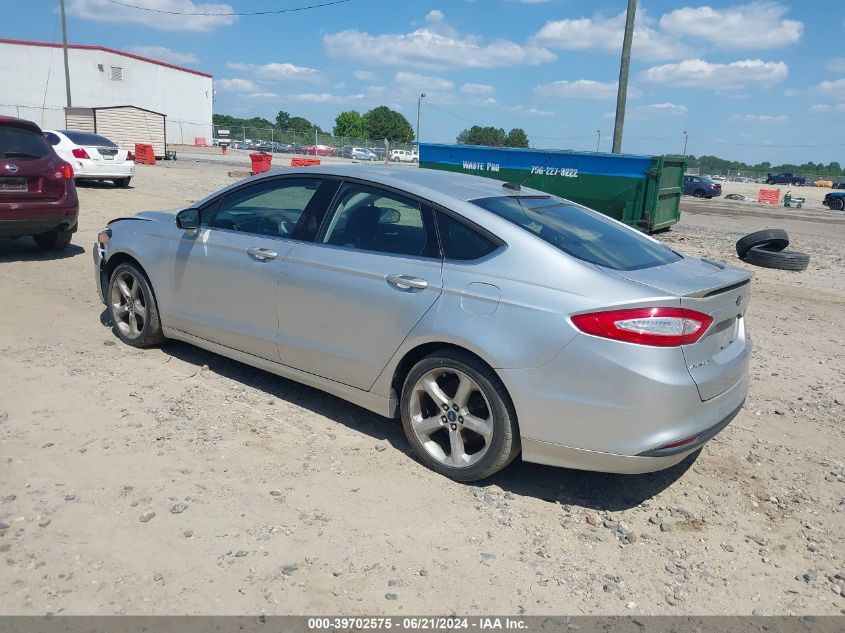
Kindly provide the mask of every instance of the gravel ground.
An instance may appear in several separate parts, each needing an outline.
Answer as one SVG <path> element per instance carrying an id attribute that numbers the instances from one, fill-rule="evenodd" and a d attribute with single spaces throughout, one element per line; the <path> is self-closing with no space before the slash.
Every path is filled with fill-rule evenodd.
<path id="1" fill-rule="evenodd" d="M 90 246 L 107 219 L 143 209 L 183 206 L 230 182 L 226 165 L 183 160 L 140 168 L 130 190 L 83 184 L 81 229 L 67 253 L 45 256 L 28 240 L 0 243 L 0 553 L 0 614 L 489 613 L 576 614 L 845 614 L 845 364 L 843 324 L 845 301 L 845 216 L 815 207 L 797 211 L 722 201 L 684 200 L 683 222 L 659 237 L 680 250 L 737 264 L 732 244 L 747 231 L 776 226 L 787 228 L 796 248 L 813 255 L 809 270 L 799 274 L 756 268 L 748 317 L 755 345 L 750 398 L 742 414 L 697 457 L 665 472 L 640 476 L 602 475 L 517 463 L 481 486 L 458 485 L 423 468 L 412 457 L 399 425 L 327 395 L 178 342 L 143 351 L 124 346 L 111 333 L 93 288 Z"/>

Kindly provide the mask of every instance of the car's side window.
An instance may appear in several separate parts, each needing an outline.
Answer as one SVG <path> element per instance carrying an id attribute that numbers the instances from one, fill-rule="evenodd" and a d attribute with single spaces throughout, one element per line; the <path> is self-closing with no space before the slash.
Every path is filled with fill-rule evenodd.
<path id="1" fill-rule="evenodd" d="M 439 212 L 435 215 L 445 260 L 462 261 L 469 261 L 479 259 L 493 252 L 498 248 L 498 244 L 461 222 L 444 213 Z"/>
<path id="2" fill-rule="evenodd" d="M 346 183 L 341 187 L 317 237 L 317 242 L 375 252 L 409 256 L 436 256 L 436 239 L 432 239 L 432 231 L 427 227 L 424 211 L 417 201 L 389 192 L 365 185 Z"/>
<path id="3" fill-rule="evenodd" d="M 262 181 L 251 186 L 233 192 L 225 196 L 210 223 L 210 228 L 222 229 L 278 238 L 290 238 L 309 203 L 321 184 L 319 179 L 279 179 Z"/>

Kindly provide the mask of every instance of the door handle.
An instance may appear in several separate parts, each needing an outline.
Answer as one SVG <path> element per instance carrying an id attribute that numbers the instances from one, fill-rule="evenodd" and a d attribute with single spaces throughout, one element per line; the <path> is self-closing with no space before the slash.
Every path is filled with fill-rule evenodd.
<path id="1" fill-rule="evenodd" d="M 246 250 L 247 254 L 258 259 L 263 260 L 273 260 L 278 256 L 276 252 L 265 248 L 257 248 L 253 247 Z"/>
<path id="2" fill-rule="evenodd" d="M 386 280 L 392 285 L 399 289 L 405 290 L 412 289 L 422 290 L 428 287 L 428 282 L 422 279 L 405 275 L 393 274 L 386 275 Z"/>

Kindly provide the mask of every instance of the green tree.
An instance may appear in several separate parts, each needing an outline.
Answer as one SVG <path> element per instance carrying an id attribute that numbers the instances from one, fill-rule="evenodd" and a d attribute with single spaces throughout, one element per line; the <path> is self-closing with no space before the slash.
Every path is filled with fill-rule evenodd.
<path id="1" fill-rule="evenodd" d="M 510 130 L 507 136 L 506 143 L 507 147 L 524 148 L 529 148 L 529 140 L 527 135 L 523 129 L 519 128 L 515 128 Z"/>
<path id="2" fill-rule="evenodd" d="M 337 115 L 332 133 L 336 136 L 360 138 L 364 138 L 366 135 L 363 118 L 360 113 L 354 110 L 344 111 Z"/>
<path id="3" fill-rule="evenodd" d="M 412 126 L 402 114 L 391 109 L 386 106 L 379 106 L 364 114 L 362 118 L 365 134 L 369 139 L 380 140 L 385 138 L 392 142 L 408 143 L 414 140 L 414 134 Z"/>
<path id="4" fill-rule="evenodd" d="M 490 126 L 484 127 L 475 125 L 468 129 L 463 130 L 456 138 L 457 143 L 462 144 L 476 145 L 496 147 L 501 147 L 506 145 L 507 139 L 504 129 Z"/>
<path id="5" fill-rule="evenodd" d="M 276 117 L 276 127 L 282 130 L 290 129 L 290 114 L 285 111 L 279 111 Z"/>

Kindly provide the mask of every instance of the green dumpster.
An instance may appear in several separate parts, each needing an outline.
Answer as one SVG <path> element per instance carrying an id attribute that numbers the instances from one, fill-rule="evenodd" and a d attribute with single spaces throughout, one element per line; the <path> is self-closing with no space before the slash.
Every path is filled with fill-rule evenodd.
<path id="1" fill-rule="evenodd" d="M 687 165 L 683 156 L 656 156 L 488 147 L 421 143 L 420 148 L 420 167 L 479 175 L 509 182 L 514 182 L 574 201 L 647 232 L 665 229 L 679 221 L 683 174 Z"/>

